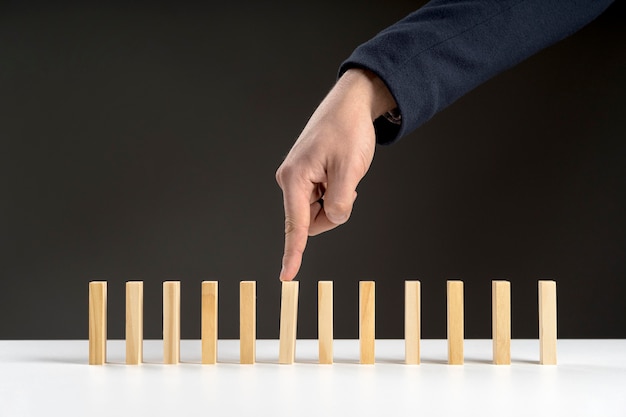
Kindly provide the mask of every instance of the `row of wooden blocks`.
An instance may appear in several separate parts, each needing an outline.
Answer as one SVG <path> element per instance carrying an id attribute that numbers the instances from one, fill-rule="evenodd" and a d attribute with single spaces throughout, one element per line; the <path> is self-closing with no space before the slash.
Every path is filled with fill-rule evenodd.
<path id="1" fill-rule="evenodd" d="M 492 281 L 492 317 L 493 363 L 498 365 L 510 364 L 511 320 L 510 281 Z M 94 281 L 89 283 L 89 363 L 96 365 L 106 363 L 107 315 L 107 281 Z M 538 281 L 540 358 L 540 364 L 556 364 L 557 317 L 556 312 L 556 281 Z M 126 285 L 126 364 L 141 364 L 143 354 L 143 281 L 128 281 Z M 180 359 L 180 281 L 165 281 L 163 285 L 163 322 L 164 364 L 177 364 Z M 464 298 L 462 281 L 447 281 L 447 332 L 449 364 L 464 364 Z M 293 364 L 295 357 L 299 282 L 282 282 L 279 347 L 279 364 Z M 240 286 L 240 364 L 253 364 L 256 359 L 256 281 L 241 281 Z M 371 364 L 375 363 L 375 281 L 360 281 L 359 286 L 359 322 L 360 364 Z M 201 320 L 202 364 L 215 364 L 217 360 L 217 324 L 218 282 L 205 280 L 202 284 Z M 405 363 L 410 364 L 420 364 L 420 303 L 421 293 L 419 281 L 405 281 Z M 333 281 L 319 281 L 318 286 L 318 322 L 319 364 L 333 364 Z"/>

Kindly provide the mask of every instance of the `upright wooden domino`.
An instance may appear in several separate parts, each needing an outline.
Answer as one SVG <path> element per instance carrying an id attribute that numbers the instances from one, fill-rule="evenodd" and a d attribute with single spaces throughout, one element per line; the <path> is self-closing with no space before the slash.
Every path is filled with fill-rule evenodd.
<path id="1" fill-rule="evenodd" d="M 218 315 L 218 281 L 203 281 L 201 285 L 201 350 L 202 364 L 215 364 L 217 361 Z"/>
<path id="2" fill-rule="evenodd" d="M 180 360 L 180 281 L 167 281 L 163 283 L 163 344 L 164 348 L 163 353 L 164 355 L 163 360 L 165 364 L 178 364 Z"/>
<path id="3" fill-rule="evenodd" d="M 493 280 L 492 283 L 492 329 L 493 351 L 493 363 L 497 365 L 509 365 L 511 362 L 511 352 L 510 348 L 511 342 L 511 310 L 510 281 Z"/>
<path id="4" fill-rule="evenodd" d="M 126 344 L 126 364 L 135 365 L 142 363 L 143 353 L 143 282 L 139 281 L 130 281 L 126 283 L 126 324 L 125 328 Z"/>
<path id="5" fill-rule="evenodd" d="M 421 326 L 420 319 L 420 296 L 421 289 L 420 281 L 405 281 L 405 364 L 420 364 L 420 330 Z"/>
<path id="6" fill-rule="evenodd" d="M 333 364 L 333 281 L 318 281 L 318 336 L 319 364 Z"/>
<path id="7" fill-rule="evenodd" d="M 107 281 L 93 281 L 89 283 L 89 365 L 103 365 L 106 361 L 107 324 Z"/>
<path id="8" fill-rule="evenodd" d="M 361 281 L 359 284 L 359 317 L 360 319 L 359 324 L 360 358 L 360 364 L 375 364 L 375 281 Z"/>
<path id="9" fill-rule="evenodd" d="M 463 299 L 463 281 L 447 281 L 447 328 L 448 350 L 448 364 L 464 364 L 464 322 Z"/>
<path id="10" fill-rule="evenodd" d="M 254 364 L 256 357 L 256 281 L 242 281 L 240 284 L 240 364 Z"/>
<path id="11" fill-rule="evenodd" d="M 549 280 L 540 280 L 538 283 L 539 330 L 540 348 L 540 364 L 545 365 L 557 365 L 557 305 L 556 282 Z"/>
<path id="12" fill-rule="evenodd" d="M 282 281 L 281 308 L 280 325 L 279 348 L 279 364 L 293 364 L 295 360 L 295 354 L 297 327 L 297 315 L 298 303 L 299 281 Z"/>

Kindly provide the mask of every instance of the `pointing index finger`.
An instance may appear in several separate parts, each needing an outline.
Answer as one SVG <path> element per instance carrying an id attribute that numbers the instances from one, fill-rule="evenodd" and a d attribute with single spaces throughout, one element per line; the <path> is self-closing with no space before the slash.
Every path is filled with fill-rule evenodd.
<path id="1" fill-rule="evenodd" d="M 313 189 L 313 184 L 309 183 L 308 184 L 297 180 L 291 180 L 282 185 L 285 215 L 285 243 L 284 252 L 280 277 L 280 281 L 291 281 L 296 275 L 300 268 L 302 260 L 302 256 L 306 246 L 310 222 L 310 196 Z"/>

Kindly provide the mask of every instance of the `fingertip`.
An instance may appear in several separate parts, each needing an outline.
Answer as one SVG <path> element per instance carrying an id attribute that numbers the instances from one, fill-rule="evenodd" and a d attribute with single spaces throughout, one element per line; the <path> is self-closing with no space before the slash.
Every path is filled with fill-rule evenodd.
<path id="1" fill-rule="evenodd" d="M 334 224 L 339 225 L 347 222 L 351 214 L 355 197 L 353 192 L 350 199 L 342 198 L 335 195 L 325 195 L 324 211 L 328 220 Z"/>
<path id="2" fill-rule="evenodd" d="M 330 222 L 331 222 L 336 225 L 339 225 L 345 223 L 349 219 L 350 213 L 348 212 L 338 212 L 327 210 L 326 212 L 326 216 Z"/>
<path id="3" fill-rule="evenodd" d="M 279 280 L 282 281 L 289 281 L 292 279 L 289 279 L 289 278 L 285 271 L 285 267 L 283 266 L 281 269 L 279 276 Z"/>
<path id="4" fill-rule="evenodd" d="M 299 265 L 295 265 L 288 259 L 284 259 L 279 278 L 280 281 L 292 281 L 296 276 L 299 269 Z"/>
<path id="5" fill-rule="evenodd" d="M 352 210 L 352 202 L 347 202 L 329 201 L 324 208 L 325 213 L 328 220 L 336 225 L 340 225 L 348 221 Z"/>

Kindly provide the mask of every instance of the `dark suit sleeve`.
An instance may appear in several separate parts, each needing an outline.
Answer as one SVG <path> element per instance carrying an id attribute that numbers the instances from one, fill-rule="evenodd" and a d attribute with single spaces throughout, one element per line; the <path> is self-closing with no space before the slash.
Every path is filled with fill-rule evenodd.
<path id="1" fill-rule="evenodd" d="M 379 33 L 374 38 L 359 46 L 340 67 L 340 75 L 348 69 L 356 67 L 369 69 L 383 79 L 396 101 L 402 118 L 401 125 L 394 125 L 381 118 L 376 121 L 377 142 L 383 144 L 390 143 L 414 130 L 452 102 L 490 78 L 520 62 L 535 53 L 577 31 L 604 11 L 612 1 L 605 0 L 433 0 L 415 12 Z"/>

